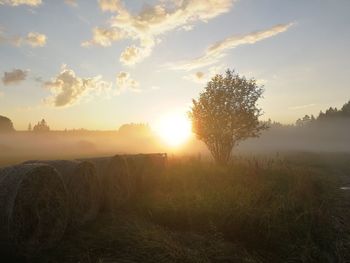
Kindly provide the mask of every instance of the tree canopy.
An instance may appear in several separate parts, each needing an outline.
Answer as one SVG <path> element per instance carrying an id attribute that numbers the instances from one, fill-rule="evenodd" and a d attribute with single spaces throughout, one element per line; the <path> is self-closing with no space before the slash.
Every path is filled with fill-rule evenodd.
<path id="1" fill-rule="evenodd" d="M 232 149 L 241 141 L 251 137 L 255 137 L 259 136 L 261 130 L 267 128 L 266 124 L 260 122 L 259 118 L 262 114 L 262 110 L 257 107 L 257 100 L 262 97 L 263 91 L 263 87 L 258 86 L 255 79 L 247 79 L 237 74 L 232 70 L 227 70 L 225 75 L 218 74 L 211 79 L 207 84 L 204 91 L 200 95 L 198 100 L 193 99 L 193 105 L 189 115 L 192 121 L 192 128 L 198 139 L 203 141 L 207 146 L 217 163 L 221 164 L 225 164 L 230 160 Z"/>
<path id="2" fill-rule="evenodd" d="M 42 119 L 41 121 L 36 124 L 33 128 L 33 131 L 36 132 L 46 132 L 50 131 L 50 128 L 45 120 L 46 119 Z"/>
<path id="3" fill-rule="evenodd" d="M 1 116 L 0 114 L 0 132 L 11 132 L 15 131 L 12 121 L 8 118 L 4 116 Z"/>
<path id="4" fill-rule="evenodd" d="M 121 126 L 118 130 L 118 133 L 123 136 L 127 135 L 128 136 L 149 136 L 151 133 L 151 129 L 149 125 L 148 124 L 140 123 L 132 123 L 128 124 L 125 124 Z"/>

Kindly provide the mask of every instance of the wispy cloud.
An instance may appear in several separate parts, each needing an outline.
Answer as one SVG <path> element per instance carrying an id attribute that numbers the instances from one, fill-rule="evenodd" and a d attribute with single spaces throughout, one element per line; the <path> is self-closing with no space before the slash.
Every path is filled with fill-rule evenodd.
<path id="1" fill-rule="evenodd" d="M 184 61 L 173 64 L 166 65 L 166 67 L 176 70 L 186 70 L 188 71 L 200 68 L 214 64 L 220 61 L 222 58 L 226 56 L 228 51 L 237 47 L 241 45 L 253 44 L 264 39 L 272 37 L 277 35 L 288 30 L 294 23 L 290 23 L 288 24 L 280 24 L 265 30 L 254 32 L 247 34 L 238 36 L 234 35 L 223 40 L 215 43 L 207 48 L 207 49 L 203 55 L 194 59 Z"/>
<path id="2" fill-rule="evenodd" d="M 197 71 L 197 72 L 189 74 L 189 75 L 184 76 L 184 79 L 192 81 L 198 83 L 205 83 L 207 78 L 206 79 L 206 75 L 205 73 L 201 71 Z"/>
<path id="3" fill-rule="evenodd" d="M 124 9 L 123 6 L 123 5 L 120 0 L 98 0 L 99 5 L 102 11 L 107 12 L 118 12 Z"/>
<path id="4" fill-rule="evenodd" d="M 82 43 L 82 46 L 85 47 L 93 46 L 94 45 L 106 47 L 112 45 L 112 42 L 122 39 L 126 36 L 124 32 L 117 29 L 95 27 L 93 30 L 93 36 L 92 40 L 86 41 Z"/>
<path id="5" fill-rule="evenodd" d="M 138 47 L 134 45 L 128 47 L 121 53 L 120 58 L 120 62 L 121 62 L 125 65 L 131 66 L 136 64 L 140 62 L 151 54 L 153 46 L 155 45 L 152 39 L 149 41 L 141 43 L 141 47 Z"/>
<path id="6" fill-rule="evenodd" d="M 23 81 L 27 78 L 28 72 L 29 71 L 19 69 L 15 69 L 9 72 L 4 72 L 4 74 L 2 78 L 2 81 L 4 85 L 10 85 L 17 84 Z"/>
<path id="7" fill-rule="evenodd" d="M 223 71 L 224 67 L 225 66 L 222 65 L 218 66 L 210 67 L 209 70 L 205 71 L 197 71 L 193 73 L 191 73 L 183 77 L 185 79 L 196 83 L 203 84 L 207 82 L 214 76 L 217 74 L 219 74 Z"/>
<path id="8" fill-rule="evenodd" d="M 136 92 L 140 92 L 139 86 L 139 82 L 138 82 L 132 78 L 131 77 L 129 73 L 127 72 L 122 71 L 117 74 L 116 81 L 117 89 L 118 87 L 119 91 L 130 90 Z"/>
<path id="9" fill-rule="evenodd" d="M 159 42 L 159 38 L 166 33 L 181 28 L 185 30 L 189 30 L 193 28 L 194 24 L 198 22 L 206 22 L 220 15 L 229 11 L 233 4 L 234 0 L 190 0 L 184 1 L 180 0 L 162 1 L 152 6 L 147 6 L 138 13 L 134 14 L 128 11 L 124 4 L 121 0 L 99 0 L 99 5 L 102 11 L 107 12 L 111 12 L 115 14 L 111 19 L 111 27 L 123 32 L 123 38 L 129 39 L 140 42 L 127 47 L 121 55 L 120 61 L 126 65 L 133 65 L 140 62 L 151 54 L 154 47 Z M 111 41 L 116 41 L 121 39 L 111 39 Z"/>
<path id="10" fill-rule="evenodd" d="M 291 110 L 299 110 L 309 108 L 316 106 L 317 105 L 313 103 L 311 104 L 301 105 L 289 107 L 288 109 Z"/>
<path id="11" fill-rule="evenodd" d="M 47 37 L 43 34 L 42 34 L 35 32 L 30 32 L 24 39 L 25 42 L 33 47 L 42 47 L 46 45 Z"/>
<path id="12" fill-rule="evenodd" d="M 8 44 L 16 46 L 21 46 L 24 44 L 28 45 L 34 48 L 38 47 L 42 47 L 46 45 L 47 41 L 47 39 L 46 35 L 40 33 L 34 32 L 29 32 L 26 37 L 14 36 L 9 36 L 5 35 L 4 30 L 0 30 L 0 44 Z"/>
<path id="13" fill-rule="evenodd" d="M 49 104 L 56 107 L 65 107 L 74 105 L 80 102 L 81 98 L 100 94 L 107 91 L 111 90 L 112 84 L 102 80 L 102 78 L 100 75 L 95 77 L 85 78 L 78 77 L 73 70 L 69 69 L 66 65 L 63 65 L 59 74 L 50 80 L 44 83 L 44 87 L 51 91 L 52 95 L 44 101 Z"/>
<path id="14" fill-rule="evenodd" d="M 13 6 L 26 5 L 34 7 L 39 5 L 43 2 L 40 0 L 0 0 L 0 5 L 6 5 Z"/>

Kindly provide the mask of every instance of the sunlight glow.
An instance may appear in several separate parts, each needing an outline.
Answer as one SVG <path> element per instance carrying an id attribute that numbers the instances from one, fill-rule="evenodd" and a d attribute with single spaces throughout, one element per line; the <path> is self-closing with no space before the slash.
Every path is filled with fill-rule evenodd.
<path id="1" fill-rule="evenodd" d="M 175 113 L 171 113 L 173 114 L 168 114 L 159 119 L 155 126 L 155 130 L 164 142 L 173 147 L 181 146 L 189 139 L 192 133 L 191 130 L 191 122 L 185 114 Z"/>

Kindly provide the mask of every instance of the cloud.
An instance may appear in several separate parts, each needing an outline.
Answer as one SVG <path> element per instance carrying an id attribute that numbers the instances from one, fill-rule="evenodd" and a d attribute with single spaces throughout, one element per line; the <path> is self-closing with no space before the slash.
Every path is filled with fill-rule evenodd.
<path id="1" fill-rule="evenodd" d="M 110 24 L 111 28 L 118 30 L 123 33 L 123 37 L 140 43 L 137 45 L 128 46 L 122 53 L 119 60 L 126 65 L 133 65 L 140 62 L 151 54 L 154 47 L 159 41 L 159 37 L 173 30 L 178 29 L 191 30 L 197 22 L 206 22 L 220 15 L 229 11 L 235 0 L 162 0 L 153 6 L 147 5 L 139 13 L 132 13 L 128 11 L 121 0 L 99 0 L 100 9 L 105 12 L 111 12 L 115 14 L 111 19 Z M 85 47 L 90 41 L 84 43 Z M 111 40 L 114 41 L 119 40 L 119 38 Z"/>
<path id="2" fill-rule="evenodd" d="M 60 73 L 50 81 L 45 82 L 43 86 L 51 91 L 52 95 L 44 101 L 56 107 L 62 107 L 71 106 L 75 104 L 79 103 L 82 97 L 87 97 L 95 95 L 99 95 L 103 92 L 111 90 L 111 83 L 106 82 L 101 80 L 101 76 L 98 76 L 90 78 L 83 78 L 76 76 L 75 72 L 64 65 L 61 69 Z"/>
<path id="3" fill-rule="evenodd" d="M 316 104 L 307 104 L 305 105 L 301 105 L 290 107 L 288 108 L 291 110 L 299 110 L 308 108 L 316 106 Z"/>
<path id="4" fill-rule="evenodd" d="M 13 71 L 9 72 L 4 72 L 4 74 L 2 78 L 2 81 L 4 85 L 8 85 L 17 84 L 25 80 L 27 77 L 28 72 L 24 70 L 18 69 L 14 69 Z"/>
<path id="5" fill-rule="evenodd" d="M 196 83 L 203 84 L 208 82 L 211 78 L 217 74 L 219 74 L 223 71 L 224 67 L 223 65 L 219 65 L 221 66 L 210 67 L 208 71 L 206 72 L 201 71 L 197 71 L 188 75 L 184 76 L 184 79 L 189 80 Z"/>
<path id="6" fill-rule="evenodd" d="M 189 0 L 185 1 L 177 0 L 171 1 L 163 1 L 153 6 L 146 6 L 140 13 L 133 15 L 127 11 L 122 7 L 117 10 L 119 12 L 112 20 L 112 25 L 115 27 L 121 28 L 133 35 L 141 39 L 145 36 L 153 37 L 190 24 L 191 25 L 196 22 L 201 21 L 205 22 L 219 15 L 229 11 L 234 0 Z M 169 2 L 174 4 L 169 6 Z"/>
<path id="7" fill-rule="evenodd" d="M 47 39 L 47 37 L 43 34 L 42 34 L 35 32 L 29 32 L 26 37 L 12 36 L 7 36 L 5 35 L 3 30 L 0 30 L 0 44 L 5 43 L 3 44 L 8 44 L 16 46 L 21 46 L 25 44 L 29 45 L 34 48 L 38 47 L 42 47 L 46 45 Z"/>
<path id="8" fill-rule="evenodd" d="M 197 71 L 197 72 L 189 74 L 189 75 L 184 76 L 184 79 L 189 80 L 196 83 L 201 83 L 201 84 L 206 82 L 207 80 L 206 74 L 205 73 L 201 71 Z"/>
<path id="9" fill-rule="evenodd" d="M 83 42 L 82 45 L 84 47 L 88 47 L 93 45 L 97 45 L 105 47 L 113 45 L 112 44 L 112 42 L 117 41 L 124 38 L 125 36 L 124 32 L 120 30 L 116 29 L 113 29 L 96 27 L 93 30 L 93 39 L 88 41 Z"/>
<path id="10" fill-rule="evenodd" d="M 7 36 L 6 31 L 6 29 L 2 26 L 0 26 L 0 44 L 9 44 L 13 45 L 18 46 L 21 44 L 22 40 L 22 38 L 17 36 Z"/>
<path id="11" fill-rule="evenodd" d="M 134 65 L 140 62 L 151 54 L 154 44 L 153 40 L 149 42 L 143 42 L 143 44 L 140 48 L 134 45 L 128 47 L 121 53 L 120 58 L 120 62 L 121 62 L 125 65 Z"/>
<path id="12" fill-rule="evenodd" d="M 181 62 L 175 64 L 167 65 L 167 67 L 177 70 L 188 70 L 188 71 L 200 68 L 214 64 L 218 62 L 227 55 L 227 51 L 235 48 L 241 45 L 249 44 L 253 44 L 264 39 L 272 37 L 288 30 L 294 23 L 290 23 L 288 24 L 283 24 L 277 25 L 268 29 L 251 33 L 244 35 L 236 36 L 236 35 L 229 37 L 210 46 L 207 49 L 203 55 L 194 59 L 189 60 Z"/>
<path id="13" fill-rule="evenodd" d="M 122 72 L 124 71 L 117 73 L 116 81 L 117 87 L 120 91 L 127 90 L 131 90 L 135 92 L 140 92 L 139 86 L 139 82 L 131 78 L 130 74 L 127 72 Z"/>
<path id="14" fill-rule="evenodd" d="M 6 5 L 13 6 L 26 5 L 31 6 L 33 7 L 38 6 L 43 2 L 40 0 L 0 0 L 0 5 Z"/>
<path id="15" fill-rule="evenodd" d="M 125 64 L 128 65 L 132 65 L 136 63 L 141 60 L 143 56 L 140 48 L 139 48 L 135 46 L 129 46 L 131 47 L 127 47 L 122 53 L 120 57 L 120 61 Z"/>
<path id="16" fill-rule="evenodd" d="M 74 7 L 78 6 L 77 1 L 78 0 L 65 0 L 64 2 L 69 5 L 73 6 Z"/>
<path id="17" fill-rule="evenodd" d="M 123 5 L 120 0 L 98 0 L 99 5 L 102 11 L 107 12 L 118 12 L 125 9 L 124 8 Z"/>
<path id="18" fill-rule="evenodd" d="M 34 32 L 30 32 L 25 39 L 25 42 L 29 45 L 33 47 L 42 47 L 46 45 L 47 37 L 43 34 L 38 33 Z"/>

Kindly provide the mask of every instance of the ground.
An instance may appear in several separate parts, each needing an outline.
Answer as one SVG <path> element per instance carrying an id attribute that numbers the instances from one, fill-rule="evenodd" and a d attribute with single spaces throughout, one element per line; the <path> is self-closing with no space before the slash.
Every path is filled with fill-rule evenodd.
<path id="1" fill-rule="evenodd" d="M 251 157 L 236 157 L 228 167 L 218 167 L 211 163 L 192 158 L 170 159 L 168 169 L 159 177 L 149 175 L 147 181 L 130 202 L 116 211 L 102 212 L 95 221 L 81 229 L 69 230 L 60 244 L 57 247 L 28 260 L 32 262 L 155 262 L 341 262 L 350 262 L 350 190 L 344 190 L 340 188 L 350 184 L 350 154 L 323 154 L 299 153 L 297 154 Z"/>

